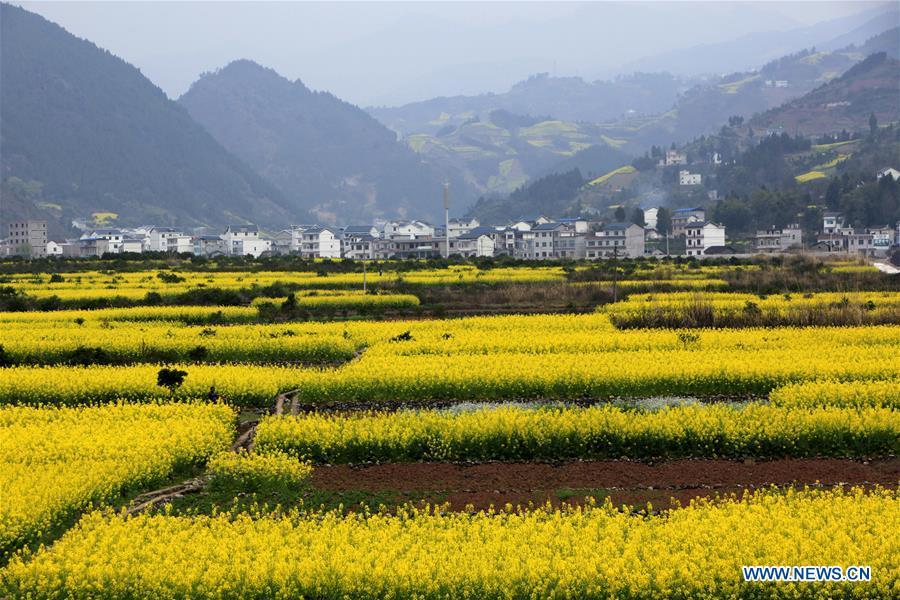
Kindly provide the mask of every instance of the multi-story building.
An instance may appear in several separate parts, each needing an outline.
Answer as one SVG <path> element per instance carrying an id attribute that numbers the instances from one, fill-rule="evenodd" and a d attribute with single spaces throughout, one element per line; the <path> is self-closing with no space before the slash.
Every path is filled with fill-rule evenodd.
<path id="1" fill-rule="evenodd" d="M 473 219 L 450 219 L 448 230 L 450 238 L 455 238 L 467 233 L 479 227 L 480 223 L 477 219 L 471 218 Z"/>
<path id="2" fill-rule="evenodd" d="M 491 257 L 495 255 L 496 244 L 495 239 L 496 230 L 490 227 L 477 227 L 465 233 L 449 239 L 449 255 L 467 258 L 480 257 Z M 443 257 L 447 242 L 444 237 L 436 238 L 437 247 Z"/>
<path id="3" fill-rule="evenodd" d="M 555 222 L 548 222 L 535 225 L 527 232 L 522 232 L 521 238 L 522 244 L 520 250 L 523 258 L 532 260 L 553 259 L 557 258 L 556 250 L 557 240 L 562 232 L 567 230 L 567 226 L 561 223 Z"/>
<path id="4" fill-rule="evenodd" d="M 671 149 L 666 151 L 666 156 L 659 162 L 663 166 L 685 165 L 688 163 L 686 154 Z"/>
<path id="5" fill-rule="evenodd" d="M 341 258 L 341 243 L 337 230 L 327 227 L 316 226 L 303 230 L 302 235 L 300 253 L 303 258 Z"/>
<path id="6" fill-rule="evenodd" d="M 221 256 L 227 254 L 225 242 L 220 235 L 204 235 L 193 238 L 193 253 L 198 256 L 204 256 L 208 257 L 215 256 Z"/>
<path id="7" fill-rule="evenodd" d="M 604 226 L 598 231 L 584 239 L 585 251 L 585 257 L 590 260 L 609 258 L 632 258 L 643 257 L 645 250 L 645 236 L 644 227 L 631 223 L 611 223 Z"/>
<path id="8" fill-rule="evenodd" d="M 279 231 L 272 236 L 272 245 L 271 247 L 273 254 L 280 255 L 288 255 L 295 252 L 293 245 L 294 236 L 291 229 L 285 229 Z"/>
<path id="9" fill-rule="evenodd" d="M 702 175 L 698 173 L 692 173 L 686 170 L 680 170 L 679 173 L 679 185 L 684 186 L 692 186 L 701 185 L 702 181 Z"/>
<path id="10" fill-rule="evenodd" d="M 272 241 L 267 239 L 263 239 L 259 237 L 259 228 L 255 225 L 229 225 L 220 237 L 223 241 L 223 245 L 226 255 L 245 256 L 260 257 L 263 253 L 272 252 Z"/>
<path id="11" fill-rule="evenodd" d="M 873 238 L 872 242 L 874 253 L 878 255 L 886 255 L 889 250 L 894 243 L 897 233 L 893 227 L 886 226 L 871 227 L 867 229 L 868 233 L 872 234 Z"/>
<path id="12" fill-rule="evenodd" d="M 124 253 L 139 254 L 143 252 L 144 244 L 143 239 L 132 237 L 125 235 L 121 241 L 119 248 L 119 253 Z"/>
<path id="13" fill-rule="evenodd" d="M 357 260 L 368 260 L 375 259 L 377 255 L 377 249 L 378 237 L 366 234 L 360 234 L 351 237 L 342 241 L 342 257 Z"/>
<path id="14" fill-rule="evenodd" d="M 384 237 L 387 238 L 404 237 L 408 238 L 427 237 L 433 237 L 435 234 L 435 228 L 431 225 L 423 221 L 413 220 L 400 220 L 398 221 L 390 221 L 385 224 L 383 229 Z"/>
<path id="15" fill-rule="evenodd" d="M 725 227 L 717 224 L 702 221 L 689 223 L 685 228 L 686 246 L 686 256 L 701 256 L 705 254 L 708 249 L 715 247 L 723 247 L 725 244 Z"/>
<path id="16" fill-rule="evenodd" d="M 443 238 L 439 239 L 429 236 L 413 237 L 415 238 L 395 236 L 390 238 L 374 240 L 376 259 L 383 260 L 395 258 L 400 259 L 417 259 L 440 258 L 442 254 L 442 248 Z M 451 254 L 456 243 L 451 240 Z"/>
<path id="17" fill-rule="evenodd" d="M 765 230 L 757 230 L 755 237 L 755 249 L 760 252 L 782 252 L 791 248 L 802 247 L 802 232 L 798 224 L 790 224 L 785 227 L 781 228 L 772 227 Z"/>
<path id="18" fill-rule="evenodd" d="M 121 247 L 125 236 L 122 231 L 115 229 L 95 229 L 83 234 L 80 239 L 84 240 L 93 238 L 104 239 L 108 241 L 107 251 L 111 253 L 118 253 L 122 252 Z"/>
<path id="19" fill-rule="evenodd" d="M 686 225 L 705 221 L 705 210 L 701 207 L 695 207 L 693 208 L 685 208 L 675 209 L 671 214 L 671 231 L 673 236 L 677 237 L 685 235 Z"/>
<path id="20" fill-rule="evenodd" d="M 194 246 L 192 236 L 185 234 L 182 230 L 170 227 L 153 227 L 149 229 L 147 236 L 144 240 L 144 250 L 151 251 L 177 253 L 192 253 Z"/>
<path id="21" fill-rule="evenodd" d="M 839 233 L 841 229 L 845 229 L 843 214 L 836 212 L 825 212 L 823 216 L 823 224 L 822 233 L 825 234 Z"/>
<path id="22" fill-rule="evenodd" d="M 101 237 L 89 237 L 87 238 L 80 238 L 74 246 L 75 256 L 84 257 L 101 257 L 107 253 L 118 252 L 118 250 L 112 250 L 112 245 L 109 239 Z"/>
<path id="23" fill-rule="evenodd" d="M 379 237 L 379 230 L 373 225 L 350 225 L 340 230 L 342 240 L 347 240 L 356 237 L 362 236 Z"/>
<path id="24" fill-rule="evenodd" d="M 46 256 L 47 238 L 47 221 L 32 220 L 12 222 L 8 223 L 8 237 L 6 243 L 8 254 L 39 258 Z"/>

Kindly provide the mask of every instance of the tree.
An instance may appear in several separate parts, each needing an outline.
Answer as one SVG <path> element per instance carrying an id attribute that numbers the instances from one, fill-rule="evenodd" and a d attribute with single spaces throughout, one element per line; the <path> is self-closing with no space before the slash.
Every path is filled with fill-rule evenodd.
<path id="1" fill-rule="evenodd" d="M 635 207 L 632 213 L 631 218 L 631 222 L 638 225 L 643 226 L 647 225 L 644 218 L 644 211 L 638 207 Z"/>
<path id="2" fill-rule="evenodd" d="M 187 372 L 182 370 L 165 368 L 166 367 L 159 369 L 157 376 L 157 385 L 169 389 L 170 393 L 174 393 L 175 390 L 182 385 Z"/>
<path id="3" fill-rule="evenodd" d="M 868 122 L 871 136 L 875 138 L 878 128 L 878 124 L 877 119 L 873 111 L 870 115 Z"/>
<path id="4" fill-rule="evenodd" d="M 831 210 L 838 210 L 840 205 L 841 189 L 840 181 L 837 177 L 833 177 L 828 186 L 825 196 L 825 202 L 827 207 Z"/>
<path id="5" fill-rule="evenodd" d="M 671 215 L 669 209 L 664 207 L 659 207 L 657 214 L 657 232 L 663 235 L 670 233 L 671 229 Z"/>
<path id="6" fill-rule="evenodd" d="M 623 222 L 626 217 L 626 213 L 624 207 L 618 206 L 614 213 L 615 218 L 617 222 Z"/>

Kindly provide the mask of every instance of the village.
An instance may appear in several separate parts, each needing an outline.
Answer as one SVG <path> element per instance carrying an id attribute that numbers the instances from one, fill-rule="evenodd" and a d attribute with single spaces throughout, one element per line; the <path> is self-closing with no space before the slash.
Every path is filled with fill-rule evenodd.
<path id="1" fill-rule="evenodd" d="M 7 237 L 0 242 L 0 256 L 45 257 L 101 257 L 108 254 L 139 254 L 157 252 L 205 257 L 293 255 L 308 259 L 386 260 L 423 259 L 457 256 L 463 258 L 509 257 L 521 260 L 587 260 L 670 256 L 707 257 L 740 256 L 764 253 L 806 252 L 825 255 L 842 254 L 857 257 L 883 257 L 900 244 L 900 224 L 856 229 L 846 223 L 842 213 L 824 212 L 820 231 L 804 233 L 798 223 L 758 230 L 753 238 L 732 244 L 723 225 L 707 221 L 704 207 L 672 209 L 667 225 L 658 224 L 659 207 L 643 209 L 643 225 L 632 222 L 604 222 L 586 218 L 551 219 L 543 215 L 524 217 L 503 225 L 482 225 L 476 218 L 447 219 L 443 227 L 421 220 L 397 220 L 343 227 L 298 224 L 269 235 L 254 225 L 232 225 L 218 233 L 202 230 L 191 231 L 175 227 L 85 228 L 79 238 L 60 240 L 48 239 L 46 221 L 10 222 Z"/>

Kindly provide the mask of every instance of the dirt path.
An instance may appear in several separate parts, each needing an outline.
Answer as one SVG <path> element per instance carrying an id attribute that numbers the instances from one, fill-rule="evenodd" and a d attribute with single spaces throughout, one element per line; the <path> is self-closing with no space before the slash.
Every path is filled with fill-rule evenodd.
<path id="1" fill-rule="evenodd" d="M 468 465 L 445 463 L 390 464 L 356 467 L 343 465 L 316 467 L 313 476 L 313 486 L 323 490 L 414 493 L 433 502 L 449 501 L 452 507 L 461 509 L 470 504 L 477 509 L 510 504 L 579 502 L 587 495 L 610 497 L 614 504 L 645 505 L 648 501 L 661 508 L 667 507 L 672 497 L 684 504 L 697 497 L 733 493 L 773 485 L 870 485 L 896 486 L 900 480 L 900 458 L 865 461 L 839 459 L 799 459 L 746 462 L 726 460 L 677 460 L 651 464 L 633 461 L 579 461 L 559 463 L 491 463 Z"/>

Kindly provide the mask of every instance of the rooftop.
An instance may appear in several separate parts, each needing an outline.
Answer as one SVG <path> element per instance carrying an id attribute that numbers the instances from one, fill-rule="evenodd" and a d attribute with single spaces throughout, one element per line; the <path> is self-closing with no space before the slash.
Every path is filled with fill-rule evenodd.
<path id="1" fill-rule="evenodd" d="M 540 231 L 545 230 L 543 231 L 553 230 L 557 229 L 563 226 L 563 224 L 558 222 L 550 222 L 548 223 L 544 223 L 535 225 L 532 229 L 532 231 Z"/>

